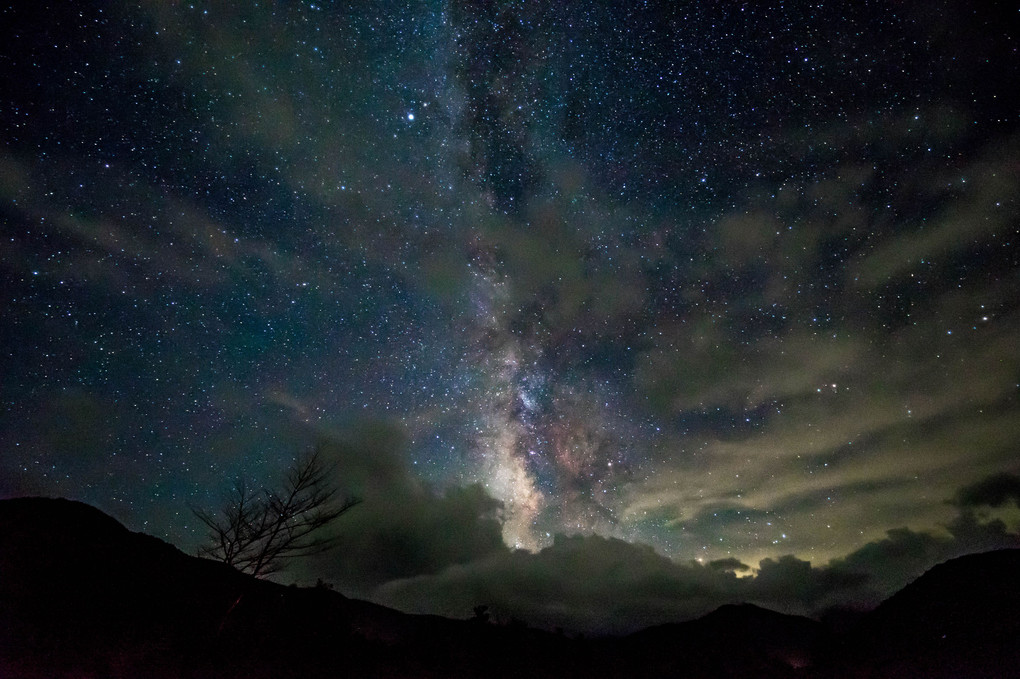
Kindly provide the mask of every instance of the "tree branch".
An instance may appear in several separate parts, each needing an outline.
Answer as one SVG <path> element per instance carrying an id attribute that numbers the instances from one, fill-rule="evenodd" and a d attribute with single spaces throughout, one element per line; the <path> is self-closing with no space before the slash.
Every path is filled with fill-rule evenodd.
<path id="1" fill-rule="evenodd" d="M 341 498 L 331 476 L 333 468 L 324 464 L 319 448 L 297 461 L 288 472 L 281 488 L 256 492 L 249 489 L 242 479 L 237 481 L 225 500 L 218 516 L 191 506 L 192 513 L 209 529 L 208 542 L 199 548 L 199 554 L 218 560 L 257 577 L 263 577 L 281 569 L 288 560 L 322 552 L 335 546 L 335 539 L 322 534 L 322 530 L 362 501 L 354 497 Z"/>

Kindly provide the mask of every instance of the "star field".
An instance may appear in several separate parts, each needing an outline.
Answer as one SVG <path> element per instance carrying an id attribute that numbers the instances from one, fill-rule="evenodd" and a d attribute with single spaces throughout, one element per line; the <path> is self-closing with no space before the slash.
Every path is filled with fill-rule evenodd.
<path id="1" fill-rule="evenodd" d="M 957 3 L 487 3 L 452 0 L 350 7 L 325 3 L 111 3 L 0 8 L 0 235 L 0 495 L 63 495 L 91 502 L 130 525 L 191 550 L 203 534 L 187 505 L 212 506 L 233 477 L 271 478 L 317 440 L 337 443 L 340 481 L 367 499 L 350 517 L 348 562 L 318 565 L 350 591 L 414 609 L 433 596 L 452 603 L 460 586 L 529 572 L 525 559 L 587 559 L 634 548 L 636 563 L 658 574 L 661 558 L 722 574 L 779 572 L 794 562 L 847 569 L 905 538 L 928 541 L 924 558 L 1015 543 L 1018 517 L 1010 501 L 988 502 L 960 490 L 1018 474 L 1020 247 L 1016 12 Z"/>

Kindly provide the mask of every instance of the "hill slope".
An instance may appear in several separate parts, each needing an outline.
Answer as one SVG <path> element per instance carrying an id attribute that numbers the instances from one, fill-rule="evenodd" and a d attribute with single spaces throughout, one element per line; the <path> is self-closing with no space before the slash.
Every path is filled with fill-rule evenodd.
<path id="1" fill-rule="evenodd" d="M 501 626 L 405 614 L 323 589 L 288 587 L 247 577 L 222 564 L 189 556 L 151 536 L 131 532 L 113 519 L 88 505 L 65 500 L 23 498 L 0 501 L 0 676 L 5 677 L 459 677 L 708 677 L 1009 676 L 1020 663 L 1020 549 L 969 556 L 936 567 L 872 612 L 851 632 L 832 640 L 817 622 L 748 605 L 723 607 L 699 620 L 655 627 L 621 639 L 578 640 L 521 626 Z"/>
<path id="2" fill-rule="evenodd" d="M 329 590 L 288 587 L 248 577 L 222 564 L 189 556 L 153 537 L 132 532 L 89 505 L 63 500 L 25 498 L 0 501 L 0 676 L 37 677 L 178 677 L 475 676 L 484 669 L 488 676 L 512 676 L 523 669 L 524 658 L 512 648 L 505 630 L 429 616 L 411 616 L 370 603 L 351 600 Z M 531 645 L 549 667 L 573 677 L 566 664 L 573 651 L 568 640 L 532 630 L 514 630 L 514 642 Z"/>
<path id="3" fill-rule="evenodd" d="M 857 627 L 842 640 L 830 663 L 833 676 L 874 677 L 902 676 L 945 677 L 1020 677 L 1020 548 L 965 556 L 937 565 L 865 616 Z"/>

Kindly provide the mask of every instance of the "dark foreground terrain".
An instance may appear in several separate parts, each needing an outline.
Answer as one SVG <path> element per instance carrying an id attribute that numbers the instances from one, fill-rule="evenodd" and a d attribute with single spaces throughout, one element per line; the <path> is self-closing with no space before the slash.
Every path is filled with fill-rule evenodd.
<path id="1" fill-rule="evenodd" d="M 1020 677 L 1020 549 L 966 556 L 936 567 L 838 635 L 808 618 L 783 615 L 753 606 L 726 606 L 699 620 L 655 627 L 624 638 L 583 640 L 526 628 L 410 615 L 346 597 L 327 589 L 287 587 L 247 577 L 222 564 L 189 556 L 153 537 L 129 531 L 113 519 L 88 505 L 64 500 L 27 498 L 0 501 L 0 677 L 529 677 Z"/>

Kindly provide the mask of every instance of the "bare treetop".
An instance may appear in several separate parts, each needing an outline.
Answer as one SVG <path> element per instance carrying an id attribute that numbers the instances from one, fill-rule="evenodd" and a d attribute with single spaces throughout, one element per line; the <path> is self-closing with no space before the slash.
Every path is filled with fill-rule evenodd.
<path id="1" fill-rule="evenodd" d="M 333 467 L 324 463 L 319 448 L 297 461 L 287 473 L 282 488 L 253 490 L 242 480 L 236 481 L 217 515 L 192 507 L 195 515 L 209 528 L 208 543 L 199 548 L 199 554 L 224 562 L 243 572 L 259 577 L 264 577 L 281 569 L 288 560 L 325 551 L 334 545 L 334 539 L 322 534 L 322 530 L 361 501 L 357 498 L 341 496 L 335 483 L 330 477 Z"/>

